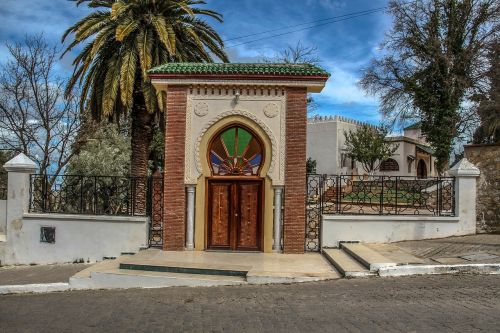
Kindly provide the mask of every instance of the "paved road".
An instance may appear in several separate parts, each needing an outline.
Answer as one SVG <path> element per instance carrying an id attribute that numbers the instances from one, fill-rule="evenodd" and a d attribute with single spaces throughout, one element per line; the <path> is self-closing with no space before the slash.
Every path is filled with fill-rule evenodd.
<path id="1" fill-rule="evenodd" d="M 374 278 L 370 279 L 338 280 L 326 282 L 289 285 L 221 287 L 203 288 L 174 288 L 139 290 L 66 292 L 40 295 L 14 295 L 0 296 L 0 332 L 179 332 L 183 331 L 206 332 L 344 332 L 448 332 L 500 331 L 500 276 L 469 276 L 442 276 L 389 279 Z"/>

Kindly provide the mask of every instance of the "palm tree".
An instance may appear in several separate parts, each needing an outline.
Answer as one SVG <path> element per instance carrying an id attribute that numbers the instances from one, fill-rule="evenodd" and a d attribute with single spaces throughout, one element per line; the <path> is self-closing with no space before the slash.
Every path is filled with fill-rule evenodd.
<path id="1" fill-rule="evenodd" d="M 75 38 L 68 46 L 63 55 L 72 50 L 76 46 L 87 42 L 74 60 L 74 71 L 67 88 L 68 93 L 78 84 L 82 89 L 80 108 L 89 110 L 95 118 L 117 119 L 122 115 L 131 115 L 131 139 L 132 143 L 131 172 L 132 176 L 146 176 L 148 172 L 149 147 L 153 136 L 153 121 L 156 114 L 163 109 L 163 99 L 158 95 L 147 76 L 147 69 L 168 62 L 213 62 L 213 56 L 227 63 L 228 58 L 223 49 L 224 44 L 217 32 L 199 16 L 211 17 L 222 23 L 222 15 L 211 10 L 192 7 L 205 4 L 204 0 L 72 0 L 78 6 L 84 3 L 96 10 L 66 30 L 62 38 L 63 43 L 71 33 Z"/>

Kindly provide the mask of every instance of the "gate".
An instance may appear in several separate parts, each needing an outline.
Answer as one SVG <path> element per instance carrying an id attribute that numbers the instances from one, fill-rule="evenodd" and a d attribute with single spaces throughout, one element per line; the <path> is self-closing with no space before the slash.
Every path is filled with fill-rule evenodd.
<path id="1" fill-rule="evenodd" d="M 306 202 L 306 219 L 305 242 L 305 251 L 312 252 L 316 252 L 320 251 L 321 232 L 322 212 L 323 179 L 322 175 L 309 174 L 307 175 Z"/>
<path id="2" fill-rule="evenodd" d="M 148 196 L 148 214 L 150 218 L 149 231 L 148 239 L 150 247 L 157 247 L 161 248 L 163 245 L 163 191 L 164 193 L 163 184 L 164 178 L 163 173 L 156 172 L 153 176 L 149 177 Z"/>

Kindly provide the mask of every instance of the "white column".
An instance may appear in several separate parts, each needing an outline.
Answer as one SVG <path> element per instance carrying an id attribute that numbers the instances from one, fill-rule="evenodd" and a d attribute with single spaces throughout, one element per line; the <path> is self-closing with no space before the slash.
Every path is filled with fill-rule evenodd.
<path id="1" fill-rule="evenodd" d="M 281 227 L 282 205 L 282 195 L 283 187 L 275 187 L 274 190 L 274 235 L 273 252 L 281 252 L 281 232 L 282 234 Z"/>
<path id="2" fill-rule="evenodd" d="M 188 250 L 194 250 L 194 227 L 195 205 L 195 185 L 187 185 L 187 213 L 186 248 Z"/>
<path id="3" fill-rule="evenodd" d="M 449 175 L 456 177 L 455 182 L 455 215 L 459 217 L 459 229 L 460 234 L 476 233 L 476 181 L 480 174 L 479 169 L 465 158 L 463 158 L 449 170 Z"/>

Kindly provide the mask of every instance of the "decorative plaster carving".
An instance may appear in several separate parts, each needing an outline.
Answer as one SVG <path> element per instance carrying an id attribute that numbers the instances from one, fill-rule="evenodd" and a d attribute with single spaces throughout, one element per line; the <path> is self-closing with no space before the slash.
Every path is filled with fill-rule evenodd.
<path id="1" fill-rule="evenodd" d="M 246 86 L 242 87 L 213 85 L 191 85 L 189 89 L 186 119 L 186 135 L 185 184 L 196 184 L 202 172 L 201 161 L 204 157 L 204 152 L 200 155 L 200 146 L 202 138 L 210 127 L 223 118 L 232 115 L 240 115 L 251 120 L 260 126 L 270 139 L 272 148 L 270 168 L 267 175 L 272 179 L 273 185 L 277 186 L 284 185 L 284 171 L 286 148 L 285 142 L 286 94 L 286 88 L 278 86 Z M 275 104 L 279 114 L 272 118 L 265 116 L 263 111 L 267 104 Z M 199 117 L 194 110 L 199 103 L 206 103 L 208 107 L 208 114 Z M 238 107 L 232 102 L 236 92 L 240 93 Z M 218 110 L 231 110 L 220 114 Z"/>
<path id="2" fill-rule="evenodd" d="M 285 167 L 286 144 L 286 95 L 285 93 L 281 101 L 281 107 L 280 130 L 280 135 L 281 133 L 280 142 L 280 154 L 279 177 L 278 176 L 279 181 L 275 185 L 284 185 L 285 177 L 284 173 Z"/>
<path id="3" fill-rule="evenodd" d="M 274 167 L 277 159 L 279 148 L 273 133 L 265 123 L 255 115 L 247 111 L 241 110 L 230 110 L 220 114 L 205 125 L 201 131 L 196 143 L 195 153 L 196 159 L 196 163 L 199 175 L 202 171 L 202 166 L 200 156 L 200 147 L 201 141 L 203 137 L 210 127 L 222 119 L 231 116 L 242 116 L 250 119 L 260 126 L 264 131 L 269 138 L 271 142 L 272 149 L 271 160 L 268 175 L 271 179 L 278 181 L 280 177 L 280 171 L 276 176 L 276 172 Z"/>
<path id="4" fill-rule="evenodd" d="M 193 114 L 193 107 L 191 99 L 188 98 L 186 110 L 186 123 L 185 146 L 185 171 L 184 176 L 185 180 L 185 184 L 196 184 L 196 179 L 192 177 L 193 173 L 192 166 L 193 157 L 191 153 L 191 145 L 192 145 L 190 132 L 191 130 L 191 126 Z"/>
<path id="5" fill-rule="evenodd" d="M 202 117 L 208 114 L 209 108 L 208 104 L 204 102 L 197 102 L 194 108 L 194 112 L 197 116 Z"/>
<path id="6" fill-rule="evenodd" d="M 274 103 L 268 103 L 264 108 L 264 113 L 268 118 L 272 118 L 276 117 L 279 113 L 279 109 L 277 105 Z"/>

